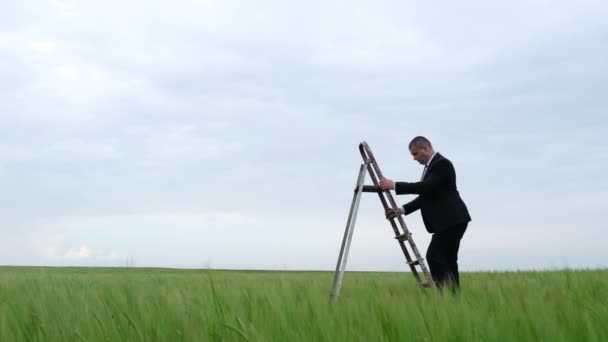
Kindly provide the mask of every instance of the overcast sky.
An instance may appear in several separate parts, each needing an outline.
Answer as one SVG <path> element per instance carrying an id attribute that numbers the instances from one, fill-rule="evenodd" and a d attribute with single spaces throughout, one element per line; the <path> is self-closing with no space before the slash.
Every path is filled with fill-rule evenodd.
<path id="1" fill-rule="evenodd" d="M 227 1 L 213 0 L 153 1 L 0 1 L 0 265 L 150 266 L 188 268 L 281 269 L 334 269 L 361 159 L 356 147 L 367 140 L 387 178 L 415 182 L 423 171 L 406 150 L 410 138 L 425 135 L 456 167 L 459 190 L 473 218 L 461 244 L 461 270 L 498 270 L 608 267 L 606 212 L 608 200 L 608 1 L 465 1 L 436 3 L 420 1 Z M 407 270 L 376 194 L 363 194 L 347 269 L 356 270 Z M 423 254 L 430 240 L 418 212 L 405 218 Z M 399 204 L 412 200 L 413 196 L 397 196 Z"/>

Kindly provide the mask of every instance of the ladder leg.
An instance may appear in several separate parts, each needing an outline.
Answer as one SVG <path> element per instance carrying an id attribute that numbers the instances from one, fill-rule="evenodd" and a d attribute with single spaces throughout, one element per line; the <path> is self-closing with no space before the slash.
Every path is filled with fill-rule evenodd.
<path id="1" fill-rule="evenodd" d="M 331 296 L 334 298 L 338 296 L 340 291 L 347 260 L 353 233 L 359 205 L 366 173 L 365 164 L 362 164 L 360 169 L 354 194 L 348 218 L 336 268 L 333 281 Z"/>

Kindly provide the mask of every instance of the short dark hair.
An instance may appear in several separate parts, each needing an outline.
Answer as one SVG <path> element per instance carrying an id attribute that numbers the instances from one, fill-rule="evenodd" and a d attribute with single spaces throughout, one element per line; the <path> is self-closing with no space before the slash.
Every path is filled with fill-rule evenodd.
<path id="1" fill-rule="evenodd" d="M 415 148 L 418 149 L 425 147 L 433 148 L 432 147 L 432 145 L 430 141 L 426 138 L 422 136 L 415 136 L 417 137 L 413 138 L 409 144 L 409 149 Z"/>

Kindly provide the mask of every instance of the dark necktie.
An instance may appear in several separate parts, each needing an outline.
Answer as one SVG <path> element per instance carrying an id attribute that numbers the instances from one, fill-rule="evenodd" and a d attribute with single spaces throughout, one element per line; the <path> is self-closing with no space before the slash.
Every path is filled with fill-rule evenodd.
<path id="1" fill-rule="evenodd" d="M 422 181 L 423 180 L 428 167 L 428 165 L 424 165 L 426 166 L 424 167 L 422 175 L 420 180 Z"/>

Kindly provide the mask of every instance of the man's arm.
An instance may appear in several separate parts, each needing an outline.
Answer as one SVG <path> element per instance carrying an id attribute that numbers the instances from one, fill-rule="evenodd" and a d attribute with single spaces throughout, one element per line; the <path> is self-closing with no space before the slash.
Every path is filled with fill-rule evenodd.
<path id="1" fill-rule="evenodd" d="M 420 194 L 431 191 L 441 186 L 453 176 L 456 174 L 450 162 L 446 161 L 439 161 L 434 167 L 426 176 L 422 181 L 409 183 L 407 182 L 395 182 L 395 192 L 397 195 L 406 194 Z"/>
<path id="2" fill-rule="evenodd" d="M 400 209 L 403 209 L 402 212 L 403 215 L 407 215 L 420 209 L 420 199 L 421 198 L 417 197 L 416 198 L 402 206 Z"/>
<path id="3" fill-rule="evenodd" d="M 392 219 L 398 216 L 399 215 L 407 215 L 419 209 L 420 209 L 420 201 L 419 197 L 416 197 L 415 199 L 397 209 L 391 208 L 387 209 L 385 213 L 387 219 Z"/>

